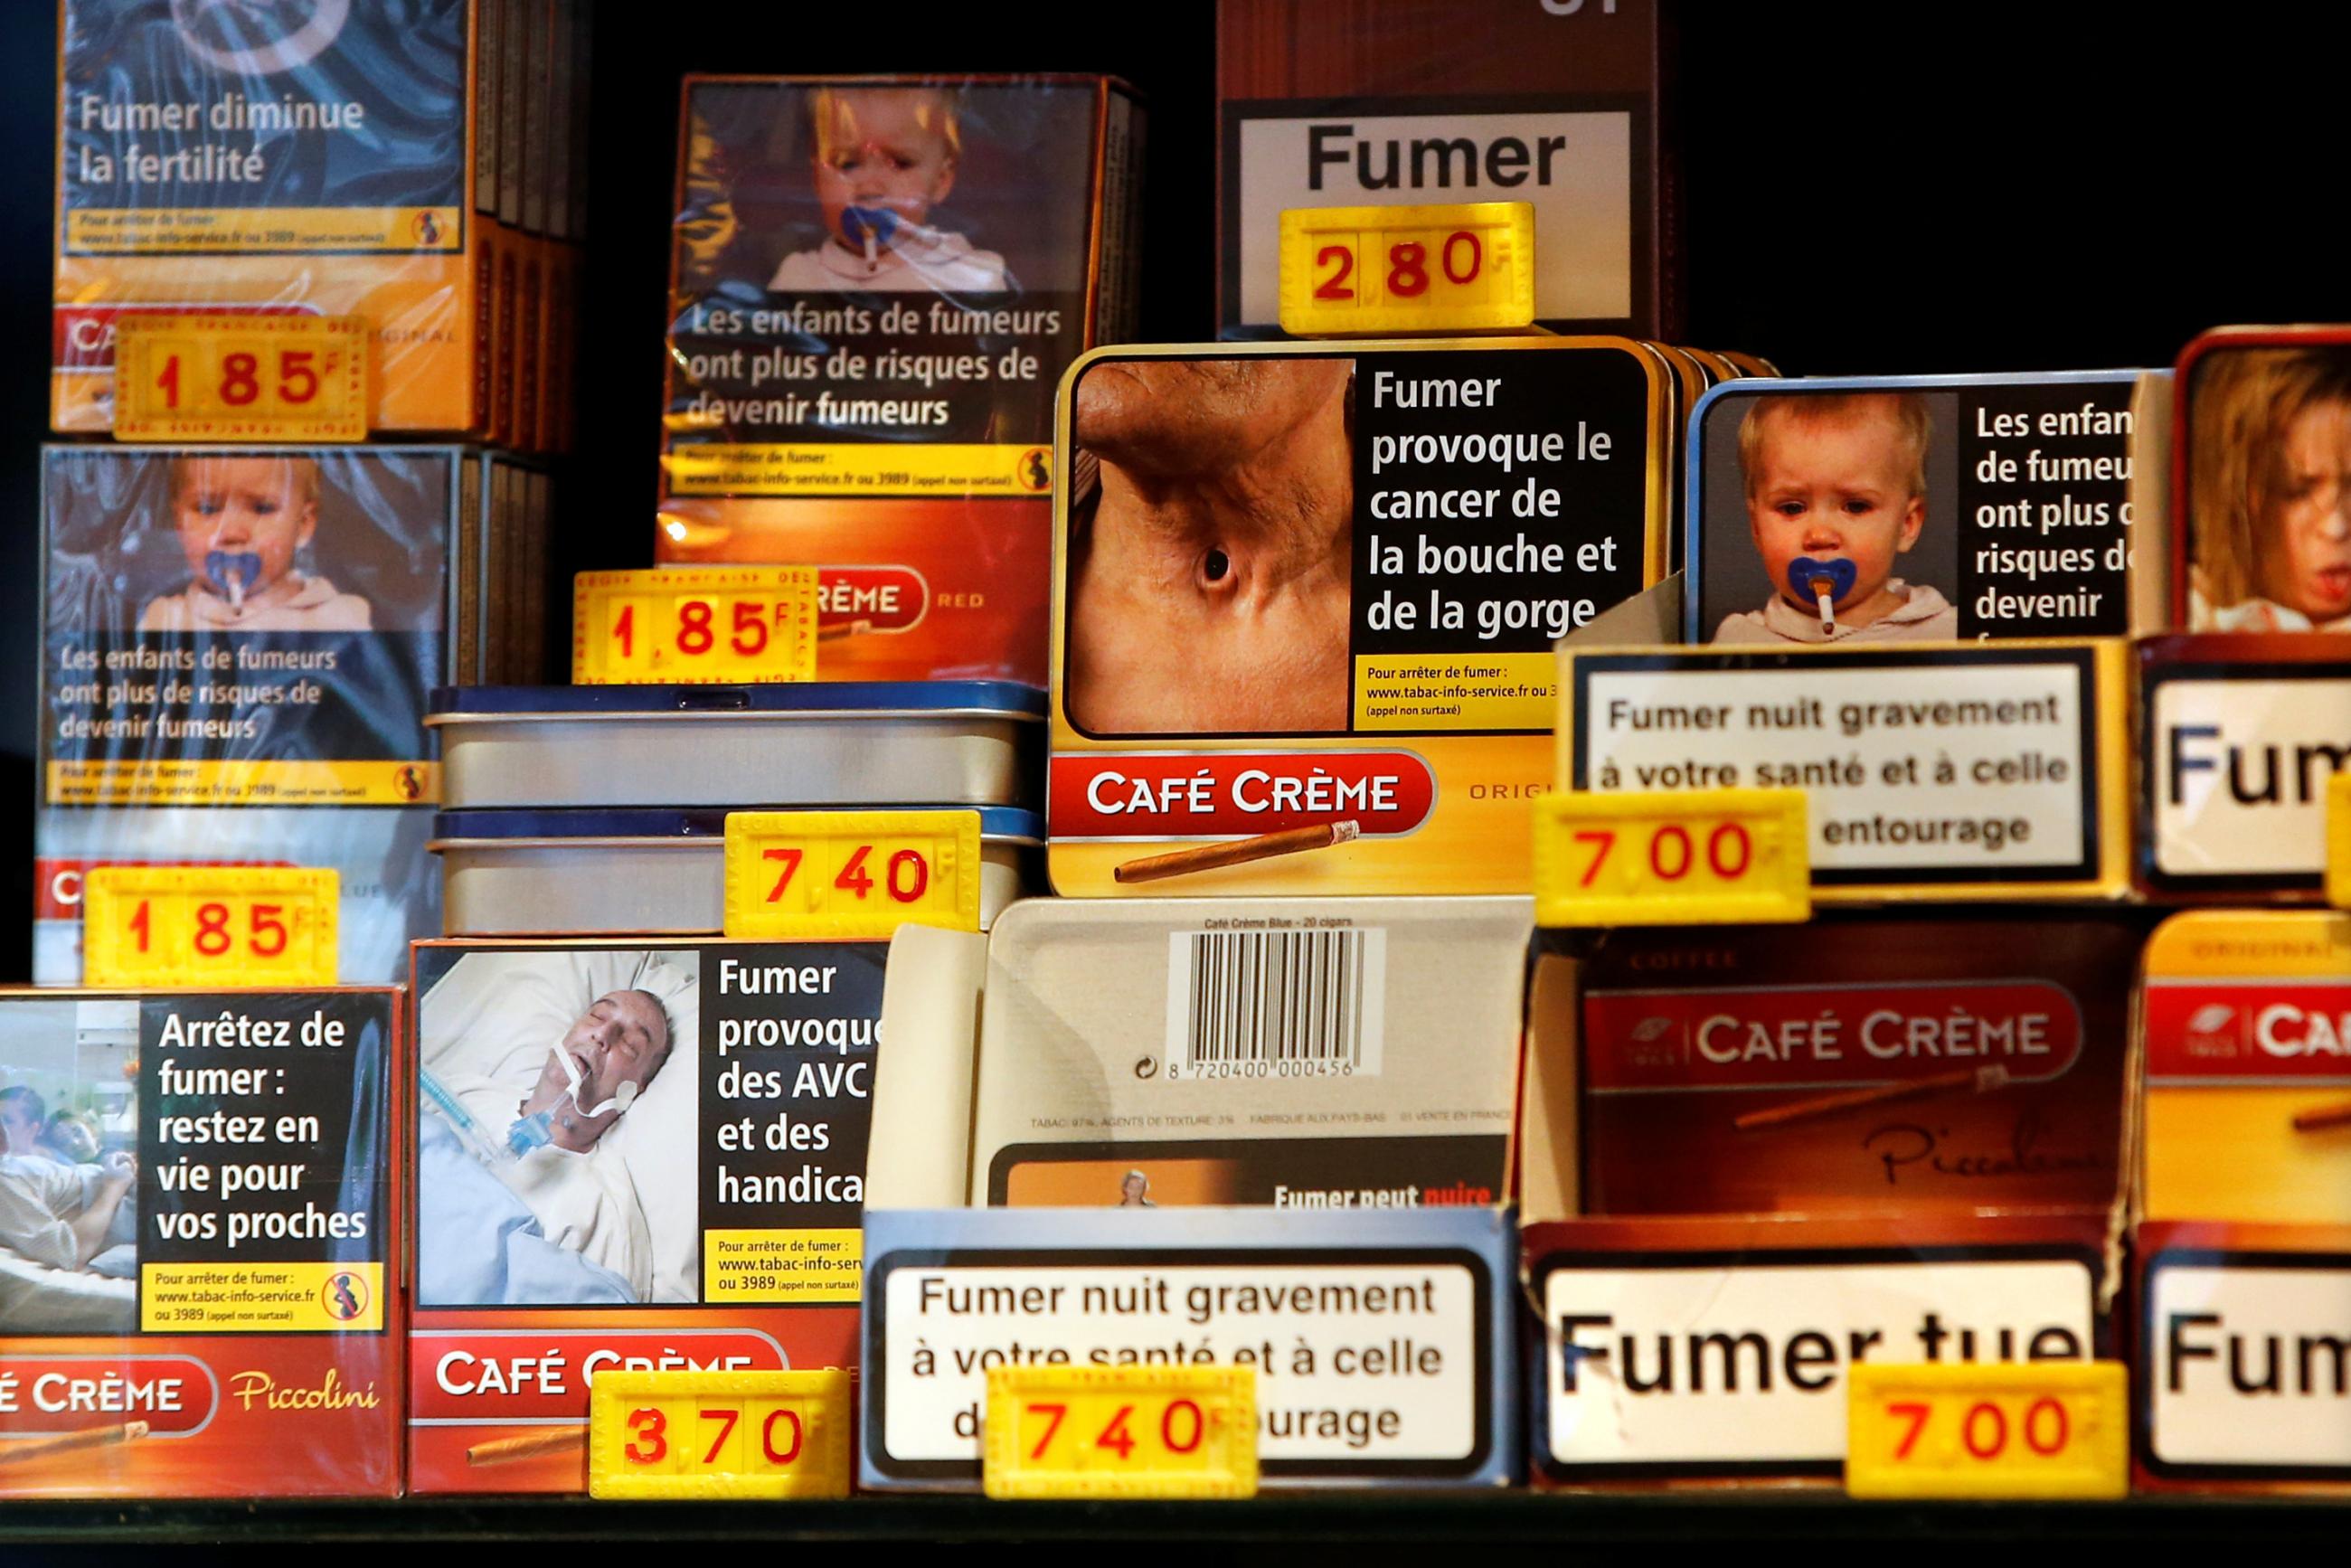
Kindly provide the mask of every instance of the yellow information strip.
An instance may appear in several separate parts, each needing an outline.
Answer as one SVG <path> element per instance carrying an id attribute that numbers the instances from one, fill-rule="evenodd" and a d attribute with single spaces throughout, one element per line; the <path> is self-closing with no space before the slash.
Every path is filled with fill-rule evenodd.
<path id="1" fill-rule="evenodd" d="M 1859 1364 L 1849 1371 L 1846 1488 L 1854 1497 L 1886 1499 L 2119 1500 L 2128 1492 L 2128 1379 L 2120 1362 L 1907 1365 Z"/>
<path id="2" fill-rule="evenodd" d="M 338 977 L 339 873 L 331 869 L 214 866 L 181 867 L 106 866 L 90 869 L 84 881 L 83 964 L 86 983 L 105 988 L 334 986 Z"/>
<path id="3" fill-rule="evenodd" d="M 940 496 L 1050 497 L 1054 482 L 1053 450 L 1050 444 L 915 444 L 882 442 L 820 444 L 708 444 L 674 445 L 664 459 L 673 496 L 802 496 L 914 497 Z"/>
<path id="4" fill-rule="evenodd" d="M 979 930 L 980 821 L 977 810 L 731 812 L 726 820 L 724 931 L 726 936 L 767 940 L 883 938 L 909 923 L 971 932 Z"/>
<path id="5" fill-rule="evenodd" d="M 684 1372 L 602 1372 L 590 1385 L 588 1475 L 590 1496 L 608 1499 L 841 1498 L 849 1495 L 852 1385 L 847 1371 Z"/>
<path id="6" fill-rule="evenodd" d="M 433 805 L 439 800 L 439 764 L 421 761 L 53 761 L 47 766 L 48 803 L 55 805 Z"/>
<path id="7" fill-rule="evenodd" d="M 2327 903 L 2337 909 L 2351 908 L 2351 772 L 2337 771 L 2329 778 L 2325 808 L 2325 888 Z"/>
<path id="8" fill-rule="evenodd" d="M 1534 320 L 1533 208 L 1525 203 L 1475 204 L 1288 209 L 1280 215 L 1279 319 L 1283 331 L 1302 336 L 1451 331 L 1498 331 L 1528 328 Z"/>
<path id="9" fill-rule="evenodd" d="M 1358 655 L 1355 661 L 1354 727 L 1360 731 L 1500 730 L 1548 730 L 1555 720 L 1557 656 L 1545 652 L 1527 653 Z"/>
<path id="10" fill-rule="evenodd" d="M 298 314 L 131 315 L 123 316 L 117 328 L 112 434 L 125 441 L 190 442 L 220 441 L 360 442 L 369 434 L 369 324 L 362 317 Z"/>
<path id="11" fill-rule="evenodd" d="M 1624 792 L 1558 791 L 1535 801 L 1533 860 L 1537 925 L 1555 928 L 1644 925 L 1789 923 L 1809 919 L 1812 908 L 1805 796 L 1800 789 L 1728 789 L 1712 790 Z"/>
<path id="12" fill-rule="evenodd" d="M 348 251 L 455 252 L 464 249 L 464 231 L 460 208 L 445 207 L 311 207 L 192 209 L 82 208 L 67 214 L 66 246 L 68 254 L 85 254 Z"/>
<path id="13" fill-rule="evenodd" d="M 1255 1366 L 1137 1366 L 1000 1365 L 989 1369 L 984 1424 L 983 1483 L 990 1498 L 1246 1498 L 1256 1494 L 1259 1478 Z"/>
<path id="14" fill-rule="evenodd" d="M 743 566 L 580 573 L 575 580 L 572 678 L 574 685 L 759 683 L 802 682 L 815 678 L 819 656 L 819 573 L 814 567 Z"/>
<path id="15" fill-rule="evenodd" d="M 862 1231 L 857 1228 L 803 1229 L 720 1229 L 703 1232 L 704 1301 L 714 1303 L 755 1301 L 777 1304 L 857 1303 L 862 1298 Z"/>
<path id="16" fill-rule="evenodd" d="M 382 1262 L 258 1262 L 144 1263 L 141 1267 L 141 1325 L 142 1332 L 181 1333 L 376 1333 L 384 1327 Z"/>

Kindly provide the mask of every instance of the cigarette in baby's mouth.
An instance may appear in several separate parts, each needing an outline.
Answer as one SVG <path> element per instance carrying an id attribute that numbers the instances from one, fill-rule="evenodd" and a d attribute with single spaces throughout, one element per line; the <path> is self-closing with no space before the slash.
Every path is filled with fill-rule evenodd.
<path id="1" fill-rule="evenodd" d="M 1114 868 L 1114 881 L 1123 883 L 1155 881 L 1283 855 L 1311 851 L 1356 840 L 1361 832 L 1359 822 L 1349 820 L 1278 831 L 1227 842 L 1199 846 L 1126 862 Z"/>
<path id="2" fill-rule="evenodd" d="M 865 257 L 870 270 L 876 268 L 878 262 L 878 253 L 876 237 L 869 228 L 864 237 L 864 245 Z"/>
<path id="3" fill-rule="evenodd" d="M 474 1445 L 465 1451 L 468 1464 L 475 1467 L 493 1466 L 544 1455 L 584 1451 L 589 1437 L 585 1427 L 566 1427 L 521 1436 L 495 1439 Z"/>
<path id="4" fill-rule="evenodd" d="M 820 625 L 817 633 L 819 643 L 839 640 L 869 632 L 873 628 L 871 620 L 860 619 Z"/>
<path id="5" fill-rule="evenodd" d="M 1936 1096 L 1955 1091 L 1991 1092 L 2003 1087 L 2011 1081 L 2007 1069 L 1995 1063 L 1974 1069 L 1964 1069 L 1935 1075 L 1905 1083 L 1886 1084 L 1834 1092 L 1735 1117 L 1733 1126 L 1742 1132 L 1812 1121 L 1863 1107 Z"/>
<path id="6" fill-rule="evenodd" d="M 2351 1125 L 2351 1102 L 2342 1102 L 2301 1111 L 2294 1116 L 2292 1124 L 2296 1132 L 2313 1132 Z"/>
<path id="7" fill-rule="evenodd" d="M 1825 576 L 1816 576 L 1811 580 L 1810 586 L 1816 596 L 1818 611 L 1824 633 L 1834 634 L 1835 625 L 1832 595 L 1834 585 L 1831 579 Z"/>
<path id="8" fill-rule="evenodd" d="M 134 1421 L 115 1426 L 88 1429 L 50 1437 L 0 1443 L 0 1464 L 10 1464 L 57 1454 L 133 1442 L 149 1435 L 152 1427 L 146 1421 Z"/>

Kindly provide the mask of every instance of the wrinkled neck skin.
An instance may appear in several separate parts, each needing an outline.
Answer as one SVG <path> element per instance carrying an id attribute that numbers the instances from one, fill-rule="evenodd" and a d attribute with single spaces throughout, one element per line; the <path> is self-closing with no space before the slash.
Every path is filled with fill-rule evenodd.
<path id="1" fill-rule="evenodd" d="M 1102 461 L 1100 497 L 1073 586 L 1071 627 L 1071 716 L 1080 727 L 1104 734 L 1316 731 L 1343 729 L 1350 715 L 1347 658 L 1353 501 L 1351 455 L 1344 427 L 1343 400 L 1333 399 L 1318 415 L 1228 468 L 1204 475 L 1174 476 L 1140 473 Z"/>

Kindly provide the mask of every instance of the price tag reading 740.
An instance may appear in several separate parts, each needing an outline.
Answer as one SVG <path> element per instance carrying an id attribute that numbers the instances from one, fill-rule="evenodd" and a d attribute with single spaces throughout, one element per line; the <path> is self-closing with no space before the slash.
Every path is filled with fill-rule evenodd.
<path id="1" fill-rule="evenodd" d="M 1290 209 L 1280 214 L 1279 320 L 1284 331 L 1303 336 L 1407 332 L 1524 329 L 1533 321 L 1533 208 L 1525 203 L 1476 203 L 1460 204 Z"/>
<path id="2" fill-rule="evenodd" d="M 355 442 L 366 439 L 368 413 L 368 329 L 364 317 L 272 314 L 172 315 L 131 313 L 118 322 L 113 434 L 125 441 L 246 441 Z"/>
<path id="3" fill-rule="evenodd" d="M 602 1372 L 590 1386 L 589 1491 L 597 1498 L 841 1498 L 849 1495 L 851 1386 L 847 1371 L 681 1372 Z"/>
<path id="4" fill-rule="evenodd" d="M 1623 792 L 1560 791 L 1536 801 L 1534 862 L 1537 924 L 1547 927 L 1800 922 L 1811 916 L 1811 895 L 1805 800 L 1802 789 L 1730 789 L 1715 790 Z"/>
<path id="5" fill-rule="evenodd" d="M 817 570 L 804 567 L 732 567 L 581 573 L 575 580 L 573 681 L 574 685 L 798 682 L 814 678 L 817 656 L 819 589 Z"/>
<path id="6" fill-rule="evenodd" d="M 886 937 L 903 925 L 916 924 L 966 931 L 979 930 L 980 821 L 977 810 L 793 811 L 729 813 L 726 822 L 724 932 L 727 936 L 763 939 L 855 939 Z"/>
<path id="7" fill-rule="evenodd" d="M 192 986 L 316 988 L 338 983 L 339 874 L 332 869 L 304 868 L 110 866 L 91 869 L 84 886 L 84 975 L 91 986 L 138 988 Z"/>
<path id="8" fill-rule="evenodd" d="M 2127 1495 L 2128 1420 L 2126 1369 L 2119 1363 L 2044 1363 L 1908 1365 L 1859 1364 L 1849 1373 L 1846 1485 L 1851 1496 L 1870 1498 L 2117 1499 Z"/>
<path id="9" fill-rule="evenodd" d="M 1002 1365 L 989 1370 L 984 1426 L 983 1487 L 991 1498 L 1104 1497 L 1237 1498 L 1254 1496 L 1259 1480 L 1255 1366 L 1135 1366 Z"/>

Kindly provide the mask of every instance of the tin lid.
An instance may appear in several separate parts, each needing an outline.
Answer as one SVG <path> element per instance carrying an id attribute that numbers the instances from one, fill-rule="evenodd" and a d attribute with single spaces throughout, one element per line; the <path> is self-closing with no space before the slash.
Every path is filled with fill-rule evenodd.
<path id="1" fill-rule="evenodd" d="M 457 810 L 436 811 L 433 839 L 486 841 L 626 839 L 724 839 L 726 809 L 606 808 L 529 810 Z M 896 805 L 838 809 L 862 810 L 973 810 L 978 811 L 983 841 L 1041 846 L 1045 826 L 1039 813 L 1003 806 Z M 830 808 L 778 807 L 777 810 L 836 809 Z"/>
<path id="2" fill-rule="evenodd" d="M 656 713 L 822 715 L 883 719 L 904 716 L 981 715 L 1041 721 L 1047 710 L 1044 690 L 1013 682 L 975 681 L 923 682 L 818 682 L 746 685 L 506 686 L 441 687 L 430 694 L 428 723 L 454 717 L 533 716 L 635 716 Z"/>

